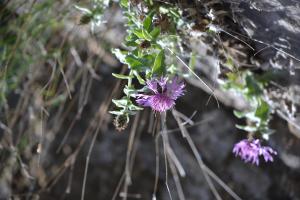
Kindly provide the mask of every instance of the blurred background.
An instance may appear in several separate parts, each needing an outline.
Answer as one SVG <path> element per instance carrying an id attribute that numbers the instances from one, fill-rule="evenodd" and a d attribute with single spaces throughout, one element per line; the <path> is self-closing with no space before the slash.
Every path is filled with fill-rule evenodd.
<path id="1" fill-rule="evenodd" d="M 109 3 L 109 7 L 103 11 L 103 23 L 91 25 L 92 21 L 73 6 L 91 7 L 91 1 L 59 0 L 1 0 L 0 5 L 0 67 L 1 71 L 0 92 L 0 199 L 81 199 L 84 191 L 85 199 L 124 199 L 124 172 L 128 155 L 128 146 L 131 150 L 130 165 L 132 184 L 128 186 L 128 199 L 152 199 L 156 178 L 158 179 L 156 199 L 171 199 L 166 185 L 167 180 L 172 199 L 180 199 L 172 171 L 166 176 L 162 141 L 158 141 L 158 152 L 151 127 L 155 118 L 150 109 L 144 109 L 136 117 L 132 117 L 126 130 L 118 132 L 113 125 L 113 116 L 107 112 L 113 109 L 111 100 L 122 96 L 122 88 L 125 83 L 113 77 L 111 73 L 123 73 L 127 68 L 117 60 L 111 52 L 113 48 L 124 48 L 122 43 L 126 34 L 125 19 L 117 1 Z M 191 77 L 186 78 L 186 94 L 176 103 L 176 109 L 188 118 L 186 127 L 205 165 L 242 199 L 261 200 L 300 200 L 300 132 L 297 126 L 300 120 L 297 110 L 300 103 L 299 71 L 300 43 L 300 2 L 291 0 L 229 1 L 170 1 L 161 2 L 178 6 L 184 11 L 182 18 L 184 22 L 195 21 L 204 11 L 203 4 L 214 9 L 224 30 L 217 39 L 201 38 L 195 29 L 182 33 L 182 43 L 186 54 L 179 55 L 184 59 L 192 52 L 196 54 L 195 69 L 215 91 L 220 102 L 220 107 L 200 83 Z M 246 164 L 232 154 L 233 145 L 247 134 L 235 128 L 235 124 L 244 122 L 233 115 L 233 109 L 244 109 L 248 105 L 242 98 L 219 88 L 216 82 L 219 71 L 216 67 L 219 62 L 214 53 L 222 48 L 232 49 L 232 55 L 245 64 L 253 73 L 266 74 L 272 73 L 273 86 L 268 88 L 269 94 L 273 94 L 274 112 L 270 127 L 276 132 L 270 137 L 269 144 L 279 152 L 273 163 L 263 163 L 258 167 L 250 164 Z M 180 178 L 185 199 L 196 200 L 215 199 L 199 165 L 187 141 L 183 138 L 175 119 L 168 113 L 167 118 L 167 127 L 171 146 L 186 176 Z M 237 38 L 224 33 L 226 29 L 247 36 L 246 40 L 256 49 L 253 53 Z M 220 181 L 212 180 L 222 199 L 234 199 L 220 185 Z M 278 50 L 283 48 L 287 53 Z M 160 164 L 157 169 L 157 159 Z"/>

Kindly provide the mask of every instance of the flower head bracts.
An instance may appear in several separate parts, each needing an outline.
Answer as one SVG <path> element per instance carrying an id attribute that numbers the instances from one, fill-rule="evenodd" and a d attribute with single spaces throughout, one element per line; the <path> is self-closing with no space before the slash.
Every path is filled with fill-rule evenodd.
<path id="1" fill-rule="evenodd" d="M 235 145 L 233 149 L 233 154 L 234 152 L 235 156 L 240 156 L 242 160 L 246 162 L 250 162 L 253 164 L 259 165 L 259 156 L 263 156 L 265 161 L 265 162 L 272 161 L 273 161 L 272 153 L 273 155 L 277 155 L 277 152 L 270 147 L 266 146 L 261 146 L 260 142 L 258 139 L 250 141 L 250 140 L 245 139 L 243 140 L 242 140 L 236 144 Z"/>
<path id="2" fill-rule="evenodd" d="M 146 107 L 151 107 L 154 111 L 163 112 L 170 109 L 175 105 L 175 101 L 181 96 L 183 95 L 185 86 L 183 82 L 179 82 L 177 78 L 176 77 L 171 80 L 169 80 L 165 77 L 160 77 L 162 78 L 155 78 L 147 81 L 146 84 L 146 88 L 150 90 L 150 94 L 138 94 L 137 96 L 137 100 L 136 100 L 139 105 Z"/>

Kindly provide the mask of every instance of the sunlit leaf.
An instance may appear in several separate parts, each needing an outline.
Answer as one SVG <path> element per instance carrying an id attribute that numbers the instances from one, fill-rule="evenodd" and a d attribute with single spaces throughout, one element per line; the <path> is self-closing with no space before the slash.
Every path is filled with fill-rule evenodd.
<path id="1" fill-rule="evenodd" d="M 120 74 L 118 74 L 112 73 L 113 76 L 120 79 L 130 79 L 134 77 L 132 76 Z"/>
<path id="2" fill-rule="evenodd" d="M 120 0 L 120 3 L 122 7 L 127 8 L 128 6 L 128 0 Z"/>
<path id="3" fill-rule="evenodd" d="M 156 27 L 150 32 L 150 34 L 153 40 L 157 39 L 157 38 L 160 34 L 161 31 L 160 28 Z"/>
<path id="4" fill-rule="evenodd" d="M 149 32 L 152 24 L 152 15 L 151 14 L 149 15 L 144 19 L 143 24 L 143 28 L 147 31 Z"/>
<path id="5" fill-rule="evenodd" d="M 152 68 L 152 73 L 154 74 L 161 75 L 165 72 L 164 63 L 164 52 L 163 50 L 159 52 L 156 57 Z"/>
<path id="6" fill-rule="evenodd" d="M 119 60 L 120 62 L 126 64 L 126 60 L 125 60 L 127 53 L 127 51 L 122 51 L 119 49 L 113 49 L 112 52 Z"/>
<path id="7" fill-rule="evenodd" d="M 132 31 L 137 37 L 141 39 L 145 39 L 145 36 L 142 30 L 140 29 L 136 29 Z"/>
<path id="8" fill-rule="evenodd" d="M 92 11 L 87 8 L 82 7 L 75 5 L 74 6 L 75 8 L 85 14 L 87 14 L 92 15 Z"/>
<path id="9" fill-rule="evenodd" d="M 110 114 L 117 115 L 122 115 L 123 113 L 123 111 L 109 111 Z"/>

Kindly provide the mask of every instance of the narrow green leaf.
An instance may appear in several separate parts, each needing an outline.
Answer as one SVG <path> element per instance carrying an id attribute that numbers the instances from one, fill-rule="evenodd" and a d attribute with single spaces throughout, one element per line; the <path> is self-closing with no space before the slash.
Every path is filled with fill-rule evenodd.
<path id="1" fill-rule="evenodd" d="M 130 79 L 134 77 L 132 76 L 120 74 L 118 74 L 112 73 L 113 76 L 120 79 Z"/>
<path id="2" fill-rule="evenodd" d="M 121 63 L 127 64 L 125 59 L 127 54 L 127 52 L 126 51 L 122 51 L 119 49 L 113 49 L 112 52 L 118 59 Z"/>
<path id="3" fill-rule="evenodd" d="M 82 7 L 75 5 L 74 6 L 75 8 L 85 14 L 87 14 L 92 15 L 92 11 L 87 8 Z"/>
<path id="4" fill-rule="evenodd" d="M 157 55 L 155 59 L 154 64 L 152 68 L 152 73 L 156 74 L 161 75 L 165 72 L 164 65 L 164 52 L 162 49 Z"/>
<path id="5" fill-rule="evenodd" d="M 144 38 L 145 39 L 149 41 L 153 40 L 152 39 L 152 37 L 146 30 L 142 30 L 142 31 Z"/>
<path id="6" fill-rule="evenodd" d="M 241 118 L 245 117 L 246 114 L 243 112 L 234 110 L 234 112 L 233 110 L 234 114 L 237 118 Z"/>
<path id="7" fill-rule="evenodd" d="M 121 0 L 120 3 L 122 7 L 127 8 L 128 8 L 128 0 Z"/>
<path id="8" fill-rule="evenodd" d="M 121 111 L 109 111 L 110 114 L 117 115 L 122 115 L 124 113 Z"/>
<path id="9" fill-rule="evenodd" d="M 143 27 L 145 30 L 149 32 L 152 24 L 152 15 L 148 15 L 148 17 L 147 15 L 143 22 Z"/>
<path id="10" fill-rule="evenodd" d="M 150 34 L 153 40 L 156 40 L 158 36 L 159 36 L 161 31 L 160 28 L 156 27 L 150 32 Z"/>
<path id="11" fill-rule="evenodd" d="M 143 108 L 141 107 L 139 107 L 133 104 L 132 104 L 128 106 L 128 109 L 131 111 L 136 111 L 143 110 Z"/>
<path id="12" fill-rule="evenodd" d="M 144 34 L 142 30 L 140 29 L 136 29 L 132 31 L 139 39 L 146 39 Z"/>
<path id="13" fill-rule="evenodd" d="M 180 14 L 177 10 L 169 9 L 169 11 L 171 14 L 172 15 L 176 18 L 179 19 L 180 18 Z"/>
<path id="14" fill-rule="evenodd" d="M 127 104 L 128 104 L 128 100 L 126 99 L 118 99 L 120 100 L 113 99 L 112 101 L 117 107 L 126 108 Z"/>

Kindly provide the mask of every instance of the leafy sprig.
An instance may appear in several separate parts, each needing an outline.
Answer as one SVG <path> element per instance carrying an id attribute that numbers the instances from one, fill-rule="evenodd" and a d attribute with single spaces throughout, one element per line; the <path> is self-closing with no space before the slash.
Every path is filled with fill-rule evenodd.
<path id="1" fill-rule="evenodd" d="M 235 110 L 234 113 L 236 117 L 246 119 L 247 125 L 236 125 L 236 127 L 247 132 L 251 134 L 257 134 L 265 139 L 268 139 L 270 134 L 274 132 L 269 127 L 269 122 L 271 118 L 271 108 L 268 104 L 264 99 L 263 92 L 266 82 L 262 81 L 258 78 L 252 73 L 248 71 L 236 73 L 231 72 L 227 73 L 227 79 L 223 85 L 224 90 L 231 90 L 236 92 L 242 95 L 247 102 L 248 102 L 250 106 L 250 110 L 240 111 Z"/>
<path id="2" fill-rule="evenodd" d="M 127 81 L 127 84 L 124 89 L 125 96 L 118 100 L 113 100 L 113 102 L 117 108 L 115 111 L 111 111 L 110 113 L 116 115 L 116 119 L 120 116 L 128 116 L 133 115 L 138 111 L 143 109 L 135 105 L 132 99 L 136 97 L 137 94 L 143 90 L 137 90 L 132 83 L 135 79 L 140 85 L 145 85 L 146 81 L 152 78 L 166 75 L 167 73 L 172 74 L 176 73 L 173 68 L 173 65 L 166 65 L 166 56 L 163 45 L 164 41 L 167 36 L 166 32 L 162 33 L 162 28 L 158 21 L 159 16 L 158 12 L 160 7 L 155 7 L 152 2 L 144 2 L 145 10 L 141 11 L 134 10 L 137 9 L 131 5 L 129 1 L 121 1 L 121 4 L 124 10 L 124 14 L 127 20 L 127 35 L 123 45 L 126 49 L 113 49 L 113 52 L 120 62 L 128 66 L 128 75 L 118 74 L 112 74 L 117 78 L 122 79 Z M 166 18 L 168 13 L 164 13 Z M 172 42 L 176 42 L 176 40 L 172 40 Z M 176 26 L 174 25 L 170 27 Z"/>

